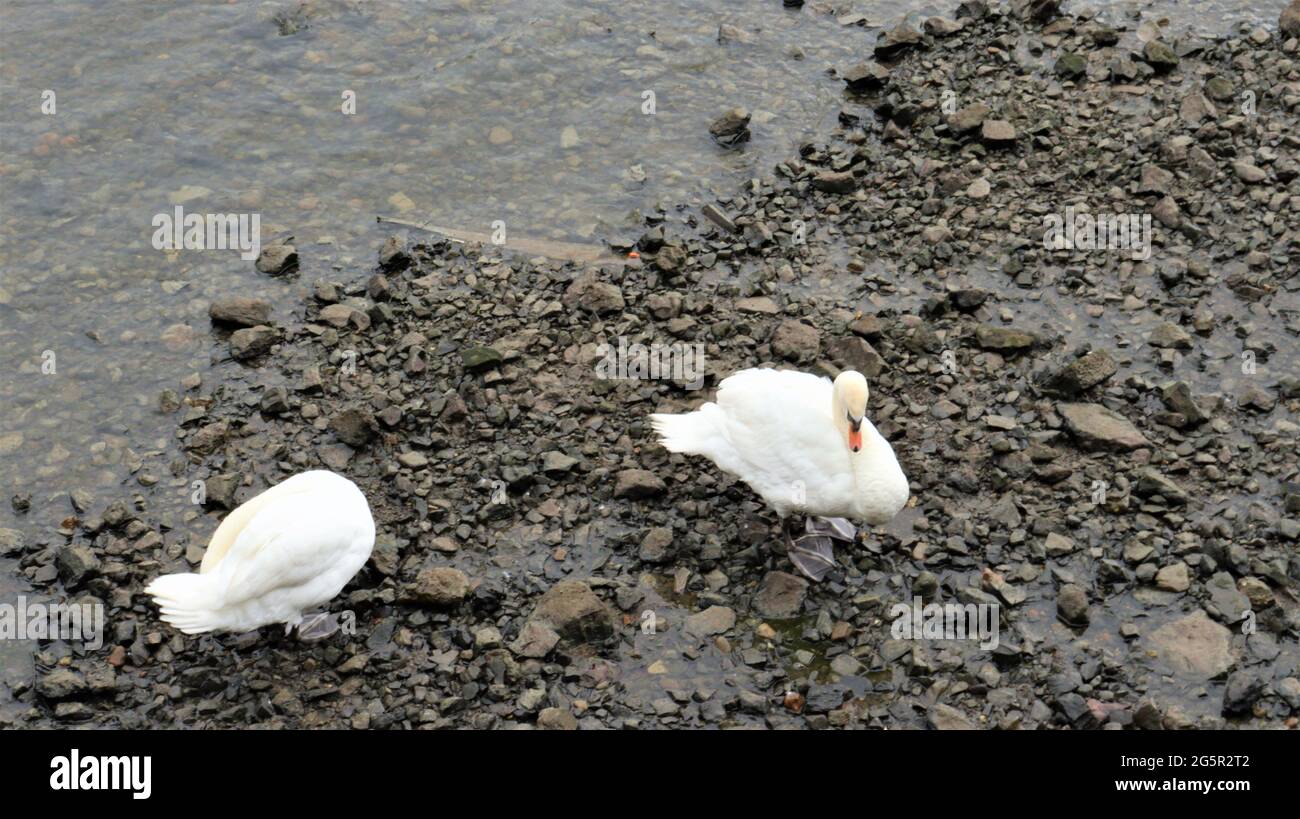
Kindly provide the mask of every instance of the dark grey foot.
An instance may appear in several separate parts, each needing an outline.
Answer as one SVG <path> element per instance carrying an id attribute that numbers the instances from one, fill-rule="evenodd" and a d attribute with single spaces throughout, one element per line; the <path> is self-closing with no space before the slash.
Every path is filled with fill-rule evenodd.
<path id="1" fill-rule="evenodd" d="M 851 543 L 856 540 L 857 529 L 848 519 L 840 518 L 809 517 L 806 521 L 805 528 L 808 534 L 828 537 L 834 540 Z"/>
<path id="2" fill-rule="evenodd" d="M 818 535 L 806 535 L 795 540 L 789 550 L 789 556 L 792 563 L 801 573 L 815 582 L 821 581 L 831 569 L 837 565 L 833 553 L 833 540 L 829 537 Z"/>
<path id="3" fill-rule="evenodd" d="M 835 541 L 822 534 L 806 534 L 799 539 L 790 539 L 790 531 L 782 521 L 781 530 L 785 537 L 785 550 L 794 566 L 804 576 L 818 583 L 835 565 Z M 814 522 L 810 520 L 804 526 L 810 530 Z"/>
<path id="4" fill-rule="evenodd" d="M 300 641 L 311 642 L 322 640 L 336 633 L 341 627 L 337 616 L 328 612 L 316 612 L 305 615 L 303 619 L 297 628 L 297 636 Z"/>

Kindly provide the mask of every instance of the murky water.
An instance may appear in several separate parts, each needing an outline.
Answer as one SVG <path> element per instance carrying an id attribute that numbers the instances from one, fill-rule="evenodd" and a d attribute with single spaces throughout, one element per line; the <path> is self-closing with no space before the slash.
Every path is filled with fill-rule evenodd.
<path id="1" fill-rule="evenodd" d="M 43 526 L 69 512 L 67 493 L 75 487 L 121 498 L 123 479 L 149 484 L 159 477 L 136 473 L 140 454 L 170 451 L 174 419 L 157 412 L 158 395 L 191 374 L 207 375 L 217 353 L 205 311 L 213 298 L 254 294 L 290 311 L 314 281 L 366 270 L 389 229 L 375 223 L 380 214 L 489 232 L 497 219 L 515 234 L 593 243 L 634 230 L 645 212 L 701 202 L 786 158 L 800 140 L 827 130 L 841 100 L 841 84 L 826 69 L 862 58 L 880 27 L 908 15 L 951 13 L 954 2 L 844 2 L 787 10 L 776 0 L 713 5 L 679 0 L 644 4 L 588 0 L 481 2 L 160 3 L 68 0 L 0 3 L 0 522 L 11 526 L 10 494 L 32 494 L 31 523 Z M 272 280 L 234 251 L 162 251 L 152 247 L 153 218 L 179 205 L 190 212 L 258 213 L 264 238 L 292 233 L 302 257 L 302 276 Z M 1219 33 L 1243 22 L 1274 25 L 1284 1 L 1191 3 L 1090 3 L 1112 19 L 1168 19 L 1170 28 Z M 737 104 L 753 111 L 753 140 L 741 151 L 722 151 L 707 136 L 710 120 Z M 7 579 L 13 567 L 0 564 L 0 595 L 22 592 Z M 18 655 L 0 655 L 6 670 L 18 669 Z M 846 298 L 852 282 L 827 285 Z"/>

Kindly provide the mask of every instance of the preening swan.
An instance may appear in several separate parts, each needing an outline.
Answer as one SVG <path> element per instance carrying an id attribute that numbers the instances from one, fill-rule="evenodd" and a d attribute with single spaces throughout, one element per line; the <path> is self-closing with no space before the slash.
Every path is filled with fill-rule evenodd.
<path id="1" fill-rule="evenodd" d="M 322 470 L 300 473 L 259 494 L 232 511 L 218 527 L 209 544 L 198 573 L 179 573 L 157 577 L 145 590 L 161 608 L 162 619 L 188 634 L 216 631 L 246 632 L 273 623 L 285 623 L 286 633 L 296 625 L 300 639 L 320 639 L 338 630 L 337 619 L 323 612 L 303 616 L 334 598 L 367 561 L 375 541 L 375 526 L 366 498 L 354 483 L 341 475 Z"/>
<path id="2" fill-rule="evenodd" d="M 746 482 L 779 515 L 792 562 L 803 574 L 818 581 L 835 565 L 831 540 L 854 541 L 857 531 L 845 518 L 876 524 L 887 523 L 907 502 L 910 487 L 890 445 L 865 416 L 869 392 L 866 380 L 858 371 L 843 371 L 834 381 L 798 371 L 747 368 L 721 381 L 714 400 L 687 414 L 653 414 L 649 418 L 669 451 L 706 456 L 722 469 Z M 807 534 L 792 542 L 784 520 L 794 511 L 819 517 L 806 521 Z"/>

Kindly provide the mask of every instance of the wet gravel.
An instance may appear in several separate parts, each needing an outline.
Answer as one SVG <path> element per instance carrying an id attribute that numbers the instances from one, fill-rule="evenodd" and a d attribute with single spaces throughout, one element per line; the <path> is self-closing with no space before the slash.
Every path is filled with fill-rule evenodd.
<path id="1" fill-rule="evenodd" d="M 211 305 L 213 369 L 157 396 L 165 445 L 134 450 L 111 497 L 69 486 L 65 518 L 52 519 L 17 493 L 0 550 L 33 594 L 103 603 L 109 626 L 102 650 L 53 641 L 6 665 L 3 725 L 574 728 L 746 727 L 997 728 L 1295 727 L 1300 713 L 1300 505 L 1297 254 L 1300 43 L 1271 26 L 1216 40 L 1160 38 L 1159 28 L 1058 15 L 1054 2 L 1015 2 L 1009 11 L 967 1 L 950 18 L 889 30 L 861 66 L 845 66 L 841 125 L 730 195 L 646 215 L 644 226 L 611 243 L 627 263 L 594 268 L 403 233 L 382 248 L 372 268 L 288 270 L 310 295 L 286 310 L 237 291 Z M 853 366 L 871 379 L 871 415 L 913 483 L 910 507 L 841 557 L 844 567 L 816 586 L 792 575 L 773 516 L 742 483 L 655 445 L 646 414 L 692 408 L 731 370 L 770 363 L 830 374 Z M 195 567 L 223 511 L 292 473 L 323 466 L 352 476 L 369 496 L 381 534 L 371 561 L 333 605 L 355 614 L 356 632 L 306 646 L 273 630 L 187 639 L 161 623 L 140 589 L 155 574 Z M 913 600 L 998 605 L 1002 630 L 996 649 L 968 640 L 896 639 L 889 609 Z M 1153 216 L 1151 254 L 1044 247 L 1044 218 L 1067 209 Z M 673 381 L 598 378 L 599 346 L 698 341 L 707 353 L 704 391 Z"/>

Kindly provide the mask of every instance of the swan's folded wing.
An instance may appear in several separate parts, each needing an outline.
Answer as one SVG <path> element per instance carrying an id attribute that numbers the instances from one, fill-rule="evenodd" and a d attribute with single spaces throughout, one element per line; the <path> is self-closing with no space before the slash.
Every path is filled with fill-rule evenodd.
<path id="1" fill-rule="evenodd" d="M 726 420 L 725 428 L 734 457 L 740 461 L 736 466 L 718 464 L 743 479 L 765 497 L 788 497 L 797 492 L 798 483 L 811 495 L 838 481 L 851 481 L 846 449 L 830 419 L 831 385 L 829 380 L 802 372 L 754 369 L 739 372 L 720 383 L 716 401 Z"/>
<path id="2" fill-rule="evenodd" d="M 348 520 L 326 494 L 289 494 L 264 507 L 244 528 L 217 570 L 225 579 L 227 605 L 260 597 L 274 590 L 300 586 L 312 581 L 328 570 L 351 550 L 362 533 L 357 522 Z"/>
<path id="3" fill-rule="evenodd" d="M 226 556 L 244 529 L 262 510 L 289 495 L 311 492 L 314 486 L 313 479 L 315 473 L 302 473 L 271 487 L 237 507 L 223 520 L 211 538 L 203 558 L 200 571 L 206 573 L 213 571 Z"/>

